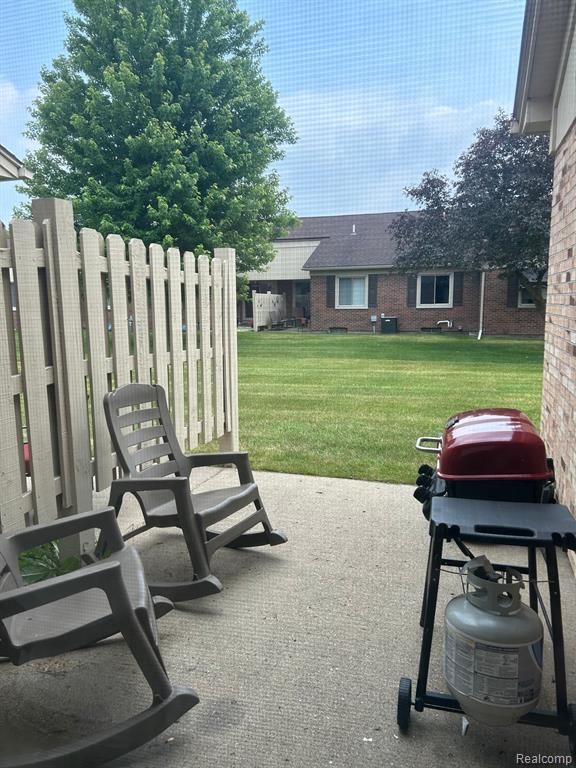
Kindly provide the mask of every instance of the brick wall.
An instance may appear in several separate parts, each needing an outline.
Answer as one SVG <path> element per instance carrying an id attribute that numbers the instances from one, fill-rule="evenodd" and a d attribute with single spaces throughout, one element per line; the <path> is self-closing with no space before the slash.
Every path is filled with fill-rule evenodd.
<path id="1" fill-rule="evenodd" d="M 435 327 L 438 320 L 452 320 L 454 330 L 460 330 L 464 333 L 477 333 L 479 323 L 480 273 L 464 273 L 462 305 L 448 309 L 422 309 L 407 306 L 407 278 L 405 274 L 387 272 L 379 275 L 376 307 L 365 309 L 336 309 L 326 307 L 326 274 L 311 274 L 311 329 L 319 331 L 333 327 L 345 327 L 352 331 L 370 331 L 372 327 L 370 320 L 371 315 L 378 315 L 378 329 L 381 314 L 398 318 L 398 331 L 418 331 L 426 327 Z M 533 309 L 507 308 L 506 303 L 506 281 L 500 279 L 494 274 L 488 274 L 486 281 L 485 318 L 485 334 L 543 335 L 544 319 Z"/>
<path id="2" fill-rule="evenodd" d="M 574 124 L 557 151 L 555 165 L 548 278 L 548 291 L 546 323 L 542 412 L 542 432 L 547 448 L 555 463 L 560 501 L 571 508 L 572 513 L 576 515 L 576 335 L 576 231 L 576 128 Z"/>
<path id="3" fill-rule="evenodd" d="M 545 317 L 533 307 L 507 307 L 507 297 L 508 283 L 507 279 L 501 277 L 496 273 L 487 273 L 485 289 L 484 330 L 486 335 L 521 335 L 544 336 Z"/>

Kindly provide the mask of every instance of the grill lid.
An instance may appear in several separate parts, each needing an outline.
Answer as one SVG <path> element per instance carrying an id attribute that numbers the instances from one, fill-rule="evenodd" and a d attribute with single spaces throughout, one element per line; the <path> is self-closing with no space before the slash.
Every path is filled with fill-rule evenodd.
<path id="1" fill-rule="evenodd" d="M 437 475 L 444 480 L 532 480 L 539 481 L 553 479 L 554 473 L 547 461 L 545 446 L 534 426 L 525 414 L 517 410 L 504 408 L 475 410 L 460 413 L 450 418 L 445 427 L 438 462 Z"/>

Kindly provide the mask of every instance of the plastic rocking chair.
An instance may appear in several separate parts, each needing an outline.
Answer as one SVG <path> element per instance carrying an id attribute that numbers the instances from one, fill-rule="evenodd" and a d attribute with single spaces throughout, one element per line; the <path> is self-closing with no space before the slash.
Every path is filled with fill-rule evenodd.
<path id="1" fill-rule="evenodd" d="M 100 511 L 75 515 L 49 524 L 36 526 L 10 536 L 0 536 L 0 655 L 17 665 L 39 658 L 50 657 L 93 644 L 116 633 L 122 633 L 151 690 L 152 702 L 148 709 L 103 731 L 50 751 L 23 756 L 0 756 L 0 768 L 82 768 L 99 765 L 135 749 L 163 731 L 199 701 L 193 689 L 173 687 L 167 676 L 157 641 L 156 617 L 164 614 L 174 606 L 167 599 L 152 597 L 146 584 L 140 559 L 135 549 L 124 544 L 113 507 Z M 18 564 L 18 555 L 39 545 L 92 528 L 99 528 L 107 541 L 108 557 L 67 574 L 29 585 L 23 583 Z"/>
<path id="2" fill-rule="evenodd" d="M 109 502 L 119 512 L 124 494 L 131 493 L 138 499 L 144 518 L 144 525 L 126 535 L 126 540 L 152 527 L 179 527 L 182 531 L 191 559 L 193 574 L 189 582 L 150 584 L 151 594 L 161 594 L 175 601 L 189 600 L 221 591 L 222 585 L 210 569 L 210 560 L 215 551 L 222 546 L 237 548 L 281 544 L 288 540 L 283 532 L 272 528 L 252 473 L 247 452 L 227 452 L 184 455 L 177 440 L 168 408 L 164 390 L 161 386 L 134 383 L 123 386 L 104 397 L 104 409 L 112 440 L 124 477 L 112 482 Z M 233 464 L 237 468 L 240 484 L 232 487 L 197 493 L 191 488 L 190 477 L 193 468 Z M 210 527 L 252 504 L 256 509 L 225 530 L 217 532 Z M 262 530 L 250 531 L 260 525 Z"/>

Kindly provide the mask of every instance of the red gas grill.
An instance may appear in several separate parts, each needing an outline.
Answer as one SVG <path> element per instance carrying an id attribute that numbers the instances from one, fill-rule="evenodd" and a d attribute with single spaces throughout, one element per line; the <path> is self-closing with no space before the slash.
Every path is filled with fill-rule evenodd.
<path id="1" fill-rule="evenodd" d="M 554 472 L 552 460 L 547 458 L 544 443 L 526 415 L 516 409 L 484 409 L 459 413 L 448 419 L 442 437 L 420 437 L 415 444 L 418 450 L 437 453 L 436 467 L 421 465 L 414 497 L 423 504 L 423 513 L 429 520 L 431 499 L 435 496 L 445 496 L 461 498 L 536 503 L 549 503 L 554 501 Z"/>
<path id="2" fill-rule="evenodd" d="M 520 411 L 509 409 L 486 409 L 459 413 L 449 419 L 441 437 L 421 437 L 416 448 L 437 454 L 436 466 L 421 465 L 414 496 L 423 504 L 423 512 L 429 521 L 430 542 L 420 622 L 423 632 L 415 696 L 412 695 L 412 680 L 406 677 L 401 679 L 398 694 L 397 721 L 401 733 L 408 729 L 412 707 L 418 713 L 427 708 L 456 713 L 463 712 L 457 699 L 445 693 L 433 692 L 427 689 L 441 573 L 444 566 L 460 568 L 474 556 L 466 546 L 468 542 L 523 548 L 527 554 L 527 565 L 492 564 L 502 574 L 511 566 L 527 577 L 530 607 L 541 615 L 550 632 L 556 694 L 556 708 L 552 710 L 534 710 L 522 716 L 519 723 L 557 729 L 560 734 L 568 735 L 571 756 L 576 759 L 576 704 L 568 704 L 559 577 L 556 553 L 558 547 L 576 552 L 576 523 L 568 508 L 555 502 L 554 470 L 543 443 L 529 419 Z M 549 594 L 547 605 L 540 594 L 538 573 L 539 561 L 545 564 Z M 454 542 L 466 556 L 465 560 L 444 557 L 444 543 Z"/>

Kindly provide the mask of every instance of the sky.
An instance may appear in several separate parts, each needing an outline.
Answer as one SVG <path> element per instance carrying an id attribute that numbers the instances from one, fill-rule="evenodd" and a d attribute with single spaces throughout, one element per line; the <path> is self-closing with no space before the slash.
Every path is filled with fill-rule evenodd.
<path id="1" fill-rule="evenodd" d="M 498 107 L 510 112 L 513 106 L 525 0 L 283 0 L 237 0 L 253 20 L 264 21 L 263 35 L 269 48 L 262 62 L 263 71 L 277 92 L 279 103 L 294 122 L 299 142 L 285 148 L 285 158 L 276 164 L 282 186 L 289 190 L 291 209 L 299 216 L 389 212 L 415 207 L 403 190 L 419 182 L 424 172 L 435 169 L 450 176 L 457 157 L 472 143 L 476 129 L 491 124 Z M 40 69 L 64 51 L 65 34 L 64 13 L 73 11 L 72 0 L 3 0 L 0 29 L 0 142 L 21 159 L 31 145 L 24 135 L 30 105 L 37 94 Z M 0 220 L 10 221 L 14 205 L 25 198 L 16 193 L 14 183 L 0 183 Z"/>

